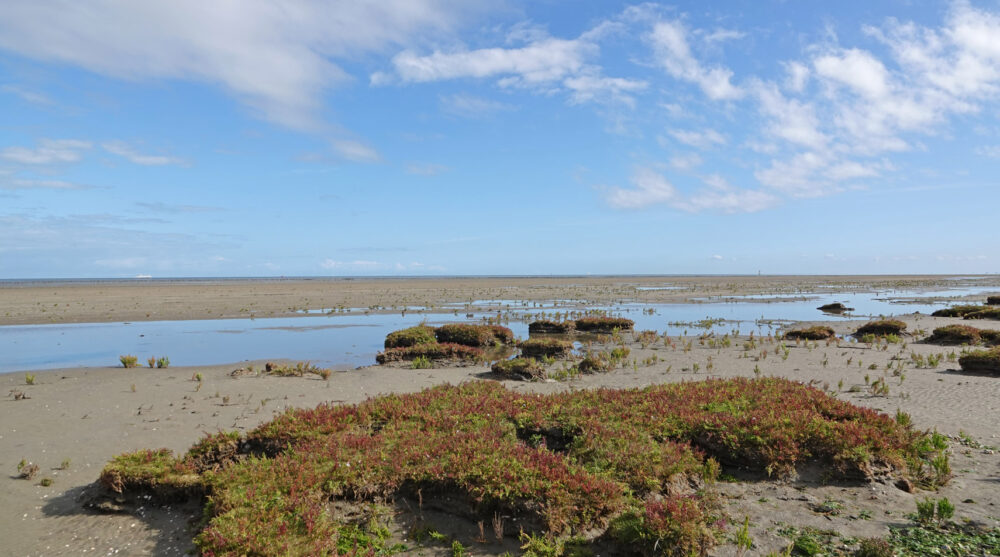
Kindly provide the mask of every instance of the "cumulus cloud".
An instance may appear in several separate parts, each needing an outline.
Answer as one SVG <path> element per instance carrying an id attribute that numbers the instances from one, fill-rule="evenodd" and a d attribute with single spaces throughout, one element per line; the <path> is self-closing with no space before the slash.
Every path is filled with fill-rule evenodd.
<path id="1" fill-rule="evenodd" d="M 653 46 L 657 63 L 669 74 L 675 78 L 695 84 L 712 100 L 728 100 L 737 99 L 743 96 L 743 91 L 731 83 L 733 72 L 723 66 L 706 67 L 697 60 L 692 53 L 688 40 L 688 31 L 680 21 L 663 21 L 656 23 L 648 37 Z"/>

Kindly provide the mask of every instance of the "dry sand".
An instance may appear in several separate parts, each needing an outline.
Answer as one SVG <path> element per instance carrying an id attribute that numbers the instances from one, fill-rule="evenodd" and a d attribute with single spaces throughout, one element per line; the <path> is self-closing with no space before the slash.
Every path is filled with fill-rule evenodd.
<path id="1" fill-rule="evenodd" d="M 0 376 L 4 392 L 21 391 L 31 398 L 16 401 L 12 395 L 0 400 L 0 468 L 8 472 L 0 488 L 0 555 L 184 554 L 192 548 L 190 523 L 198 511 L 192 505 L 162 508 L 139 505 L 126 514 L 100 514 L 84 509 L 80 500 L 109 458 L 127 450 L 164 447 L 183 452 L 205 432 L 250 429 L 288 407 L 305 407 L 328 401 L 354 403 L 379 393 L 415 391 L 431 385 L 485 379 L 486 366 L 410 370 L 396 367 L 372 367 L 335 373 L 329 378 L 231 377 L 229 373 L 241 365 L 155 369 L 93 368 L 36 372 L 35 385 L 26 386 L 23 374 Z M 753 376 L 756 365 L 764 375 L 776 375 L 824 386 L 844 400 L 892 413 L 899 409 L 911 414 L 918 428 L 936 429 L 957 439 L 952 445 L 955 478 L 939 492 L 958 504 L 957 517 L 996 526 L 1000 508 L 1000 456 L 991 449 L 963 447 L 957 440 L 960 431 L 985 445 L 1000 445 L 995 417 L 1000 403 L 1000 378 L 960 373 L 956 363 L 945 360 L 935 369 L 917 369 L 909 363 L 902 377 L 885 370 L 899 358 L 952 352 L 951 348 L 919 344 L 919 334 L 885 350 L 851 342 L 810 347 L 789 343 L 789 356 L 784 360 L 771 343 L 745 350 L 743 338 L 726 348 L 710 348 L 691 336 L 691 351 L 667 346 L 661 340 L 645 349 L 633 342 L 629 366 L 607 373 L 558 382 L 506 382 L 508 388 L 541 392 L 604 386 L 620 388 L 712 377 Z M 763 480 L 718 484 L 728 512 L 737 523 L 749 516 L 756 555 L 783 548 L 789 542 L 777 534 L 782 525 L 810 526 L 856 537 L 885 535 L 888 526 L 908 523 L 904 515 L 915 510 L 915 499 L 929 494 L 908 494 L 890 485 L 826 485 L 802 478 L 784 482 Z M 560 290 L 555 279 L 527 279 L 523 290 L 507 289 L 505 279 L 485 279 L 456 283 L 452 297 L 446 280 L 401 281 L 390 288 L 378 284 L 379 302 L 364 298 L 363 290 L 335 294 L 352 306 L 387 305 L 386 295 L 412 305 L 422 294 L 428 300 L 499 298 L 512 299 L 568 298 L 580 287 L 590 296 L 609 295 L 643 280 L 661 284 L 670 279 L 569 279 L 582 285 Z M 81 312 L 66 311 L 65 321 L 90 320 L 118 302 L 116 320 L 129 311 L 170 307 L 163 290 L 126 289 L 123 295 L 99 286 L 57 288 L 29 287 L 14 295 L 0 288 L 0 313 L 11 311 L 14 321 L 39 317 L 21 296 L 45 295 L 45 301 L 74 299 L 89 288 L 105 289 L 92 300 L 80 298 Z M 696 293 L 730 291 L 733 285 L 755 292 L 771 292 L 842 280 L 855 286 L 903 280 L 899 278 L 844 278 L 772 279 L 711 277 Z M 247 302 L 283 305 L 260 297 L 261 284 L 226 286 L 243 292 L 216 303 L 228 309 Z M 184 303 L 211 305 L 213 285 L 174 285 Z M 910 331 L 927 330 L 961 320 L 914 315 L 905 317 Z M 23 458 L 40 465 L 40 472 L 32 482 L 15 478 L 16 465 Z M 476 554 L 498 554 L 500 549 L 473 543 L 476 531 L 454 532 Z M 871 396 L 865 385 L 865 378 L 886 378 L 889 396 Z M 304 290 L 286 294 L 304 300 L 318 295 L 304 282 Z M 839 335 L 851 333 L 858 322 L 833 323 Z M 821 502 L 835 502 L 836 514 L 814 512 Z M 904 279 L 933 287 L 941 278 Z M 733 545 L 723 545 L 714 554 L 734 554 Z M 55 480 L 48 488 L 38 484 L 43 476 Z M 204 377 L 201 386 L 191 378 L 198 372 Z M 674 291 L 652 291 L 673 297 Z M 445 554 L 429 548 L 423 554 Z M 655 354 L 657 362 L 645 364 Z"/>

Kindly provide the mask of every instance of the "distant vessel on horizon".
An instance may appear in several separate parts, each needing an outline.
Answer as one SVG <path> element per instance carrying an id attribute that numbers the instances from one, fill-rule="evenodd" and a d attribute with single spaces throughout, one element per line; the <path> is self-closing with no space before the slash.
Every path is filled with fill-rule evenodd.
<path id="1" fill-rule="evenodd" d="M 140 274 L 133 277 L 136 279 L 151 279 L 152 277 L 152 275 L 146 274 Z"/>

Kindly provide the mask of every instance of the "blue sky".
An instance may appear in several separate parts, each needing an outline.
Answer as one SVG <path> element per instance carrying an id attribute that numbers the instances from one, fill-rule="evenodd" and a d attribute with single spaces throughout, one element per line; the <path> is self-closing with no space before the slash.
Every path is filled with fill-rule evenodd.
<path id="1" fill-rule="evenodd" d="M 999 271 L 1000 2 L 855 2 L 749 1 L 629 4 L 616 2 L 488 2 L 435 0 L 235 2 L 16 1 L 0 3 L 0 278 L 56 277 L 495 274 L 764 273 L 982 273 Z"/>

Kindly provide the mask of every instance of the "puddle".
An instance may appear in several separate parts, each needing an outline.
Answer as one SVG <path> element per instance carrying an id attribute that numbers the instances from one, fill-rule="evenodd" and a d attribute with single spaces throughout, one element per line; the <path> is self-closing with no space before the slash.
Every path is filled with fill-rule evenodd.
<path id="1" fill-rule="evenodd" d="M 343 369 L 372 364 L 376 353 L 381 350 L 386 333 L 425 322 L 434 326 L 450 322 L 480 322 L 487 317 L 510 316 L 507 324 L 519 338 L 528 338 L 527 323 L 535 318 L 561 318 L 583 314 L 583 308 L 634 319 L 639 330 L 653 330 L 673 336 L 706 332 L 768 335 L 790 321 L 829 321 L 918 312 L 929 313 L 951 304 L 945 301 L 931 299 L 997 293 L 1000 288 L 969 287 L 948 290 L 774 294 L 712 298 L 685 304 L 622 303 L 609 305 L 589 304 L 573 300 L 526 301 L 510 300 L 477 300 L 438 308 L 414 307 L 382 313 L 365 308 L 303 310 L 301 317 L 209 320 L 29 325 L 0 327 L 0 372 L 87 366 L 117 366 L 120 354 L 135 354 L 142 363 L 150 356 L 168 356 L 174 365 L 205 365 L 264 359 L 307 360 L 321 366 Z M 855 310 L 842 315 L 823 314 L 816 308 L 837 301 Z"/>

